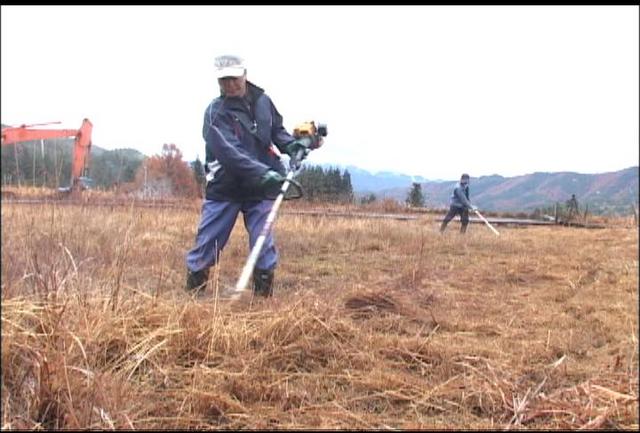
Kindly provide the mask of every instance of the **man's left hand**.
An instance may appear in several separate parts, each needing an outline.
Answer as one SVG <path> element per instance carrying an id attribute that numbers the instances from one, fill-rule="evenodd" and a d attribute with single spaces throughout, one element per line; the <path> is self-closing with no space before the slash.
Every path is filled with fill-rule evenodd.
<path id="1" fill-rule="evenodd" d="M 264 187 L 280 186 L 286 179 L 275 170 L 268 170 L 260 179 L 260 184 Z"/>

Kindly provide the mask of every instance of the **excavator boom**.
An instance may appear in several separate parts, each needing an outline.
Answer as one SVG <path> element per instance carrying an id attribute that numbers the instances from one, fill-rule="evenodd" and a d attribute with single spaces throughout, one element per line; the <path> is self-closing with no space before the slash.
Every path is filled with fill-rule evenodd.
<path id="1" fill-rule="evenodd" d="M 92 124 L 88 119 L 84 119 L 79 130 L 71 129 L 36 129 L 23 125 L 19 127 L 8 127 L 2 129 L 2 145 L 6 145 L 21 142 L 34 140 L 75 137 L 71 175 L 71 183 L 70 187 L 72 191 L 81 189 L 80 181 L 80 177 L 84 176 L 89 164 L 90 151 L 92 143 L 91 137 L 92 133 Z"/>

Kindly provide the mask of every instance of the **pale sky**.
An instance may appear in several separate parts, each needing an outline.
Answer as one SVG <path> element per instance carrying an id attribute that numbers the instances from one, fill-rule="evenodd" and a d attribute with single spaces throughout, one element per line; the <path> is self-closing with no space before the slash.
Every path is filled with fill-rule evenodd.
<path id="1" fill-rule="evenodd" d="M 374 172 L 391 171 L 432 179 L 455 180 L 465 171 L 476 177 L 488 175 L 516 176 L 541 171 L 567 171 L 600 173 L 619 170 L 639 164 L 639 7 L 633 6 L 1 6 L 1 123 L 15 125 L 62 121 L 50 127 L 79 128 L 84 117 L 93 122 L 93 144 L 107 149 L 134 148 L 149 156 L 160 153 L 164 143 L 176 143 L 187 161 L 204 157 L 204 142 L 201 134 L 204 109 L 219 92 L 213 73 L 213 58 L 220 54 L 237 54 L 247 59 L 248 79 L 269 93 L 289 129 L 309 119 L 327 124 L 329 133 L 323 147 L 311 153 L 307 162 L 352 165 Z"/>

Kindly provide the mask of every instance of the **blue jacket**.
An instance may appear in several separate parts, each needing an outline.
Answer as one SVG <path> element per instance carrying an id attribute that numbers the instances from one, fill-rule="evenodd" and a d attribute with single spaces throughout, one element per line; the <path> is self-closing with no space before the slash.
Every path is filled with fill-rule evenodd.
<path id="1" fill-rule="evenodd" d="M 279 191 L 278 186 L 268 192 L 259 185 L 260 179 L 268 170 L 273 169 L 284 175 L 285 169 L 279 157 L 271 148 L 272 143 L 276 145 L 280 151 L 284 152 L 286 144 L 294 140 L 282 125 L 283 119 L 268 96 L 263 89 L 247 81 L 247 92 L 245 97 L 227 97 L 221 96 L 214 99 L 205 110 L 203 132 L 206 148 L 205 171 L 207 175 L 206 198 L 210 200 L 235 201 L 263 200 L 268 196 L 274 197 Z"/>
<path id="2" fill-rule="evenodd" d="M 454 207 L 461 208 L 471 208 L 471 204 L 469 200 L 469 185 L 458 182 L 456 185 L 450 198 L 450 205 Z"/>

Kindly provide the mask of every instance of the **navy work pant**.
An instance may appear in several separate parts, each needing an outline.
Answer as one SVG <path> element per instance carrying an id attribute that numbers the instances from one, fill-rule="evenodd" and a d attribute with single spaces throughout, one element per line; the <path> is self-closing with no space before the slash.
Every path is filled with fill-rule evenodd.
<path id="1" fill-rule="evenodd" d="M 454 206 L 450 206 L 450 208 L 443 220 L 440 228 L 440 232 L 444 231 L 448 223 L 458 214 L 460 215 L 461 225 L 460 232 L 465 234 L 467 226 L 469 222 L 469 212 L 468 208 L 464 207 L 462 208 Z"/>
<path id="2" fill-rule="evenodd" d="M 204 200 L 202 207 L 201 217 L 196 236 L 195 245 L 186 255 L 186 266 L 190 271 L 195 272 L 205 269 L 215 265 L 228 240 L 236 221 L 239 211 L 243 213 L 245 227 L 249 234 L 249 245 L 251 250 L 256 242 L 265 223 L 274 201 L 270 200 L 242 202 L 235 202 Z M 256 268 L 264 270 L 270 270 L 276 267 L 278 259 L 278 254 L 274 244 L 272 232 L 266 238 L 256 264 Z"/>

